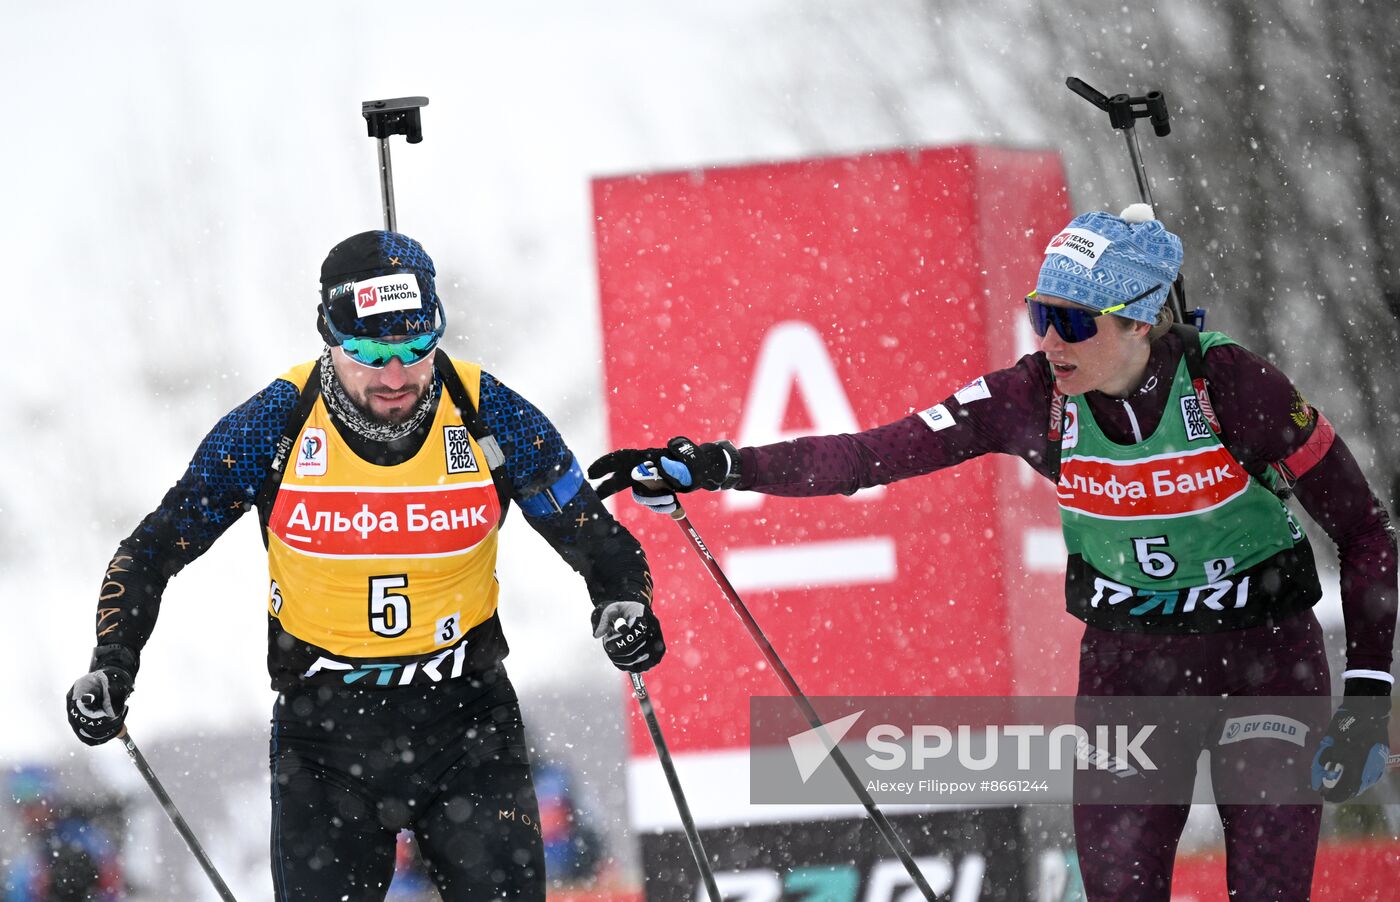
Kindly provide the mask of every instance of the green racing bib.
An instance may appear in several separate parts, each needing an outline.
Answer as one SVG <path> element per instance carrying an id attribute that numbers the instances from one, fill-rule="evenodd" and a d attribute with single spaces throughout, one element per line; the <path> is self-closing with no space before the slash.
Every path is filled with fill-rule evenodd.
<path id="1" fill-rule="evenodd" d="M 1107 439 L 1082 395 L 1064 401 L 1057 494 L 1067 551 L 1066 596 L 1069 613 L 1101 629 L 1175 633 L 1214 632 L 1266 624 L 1310 606 L 1322 595 L 1310 544 L 1286 503 L 1235 459 L 1210 424 L 1211 415 L 1194 389 L 1184 355 L 1176 370 L 1167 406 L 1155 431 L 1141 442 L 1125 446 Z M 1233 341 L 1220 333 L 1201 333 L 1201 350 Z"/>

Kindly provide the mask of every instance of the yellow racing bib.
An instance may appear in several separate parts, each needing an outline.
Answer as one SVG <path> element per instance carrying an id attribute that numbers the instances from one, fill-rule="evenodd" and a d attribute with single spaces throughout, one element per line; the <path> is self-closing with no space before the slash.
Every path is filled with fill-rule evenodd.
<path id="1" fill-rule="evenodd" d="M 495 569 L 501 505 L 485 456 L 444 391 L 425 442 L 411 459 L 393 467 L 378 466 L 362 459 L 340 438 L 323 399 L 317 400 L 300 431 L 268 520 L 269 612 L 287 634 L 340 658 L 372 659 L 426 655 L 457 644 L 467 632 L 494 616 L 499 595 Z M 480 369 L 476 364 L 453 362 L 474 404 L 479 402 Z M 313 364 L 307 362 L 282 377 L 302 387 Z"/>

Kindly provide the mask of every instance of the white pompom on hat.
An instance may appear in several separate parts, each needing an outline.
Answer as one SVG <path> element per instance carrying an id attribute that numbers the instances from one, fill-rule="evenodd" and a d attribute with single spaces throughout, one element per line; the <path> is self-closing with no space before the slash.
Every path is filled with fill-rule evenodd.
<path id="1" fill-rule="evenodd" d="M 1122 210 L 1119 217 L 1128 223 L 1143 223 L 1155 220 L 1155 213 L 1151 205 L 1139 202 L 1130 205 Z"/>

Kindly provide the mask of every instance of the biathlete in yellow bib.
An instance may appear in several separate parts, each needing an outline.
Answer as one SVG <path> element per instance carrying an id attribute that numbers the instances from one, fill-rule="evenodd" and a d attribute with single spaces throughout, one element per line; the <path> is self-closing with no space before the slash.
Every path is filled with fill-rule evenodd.
<path id="1" fill-rule="evenodd" d="M 651 604 L 651 577 L 640 545 L 608 514 L 555 427 L 539 410 L 476 364 L 451 359 L 438 347 L 447 323 L 431 260 L 419 243 L 399 233 L 371 230 L 336 244 L 322 266 L 317 325 L 326 345 L 319 358 L 294 367 L 220 420 L 200 444 L 185 474 L 115 552 L 100 592 L 91 672 L 77 680 L 67 698 L 69 722 L 82 741 L 96 745 L 118 735 L 166 584 L 248 510 L 257 510 L 268 555 L 269 672 L 278 695 L 272 718 L 272 869 L 277 900 L 383 899 L 393 875 L 397 832 L 411 827 L 443 899 L 545 900 L 543 847 L 518 703 L 502 663 L 509 649 L 498 616 L 497 547 L 502 523 L 511 505 L 584 579 L 593 604 L 592 628 L 617 668 L 637 672 L 655 666 L 666 650 Z"/>

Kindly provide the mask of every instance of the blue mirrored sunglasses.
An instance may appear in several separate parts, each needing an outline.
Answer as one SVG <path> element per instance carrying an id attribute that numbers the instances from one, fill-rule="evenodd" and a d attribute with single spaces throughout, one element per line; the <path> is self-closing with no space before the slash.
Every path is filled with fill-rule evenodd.
<path id="1" fill-rule="evenodd" d="M 440 339 L 445 332 L 446 321 L 445 312 L 439 304 L 437 313 L 438 323 L 432 332 L 397 340 L 390 340 L 352 335 L 338 331 L 323 304 L 322 312 L 329 331 L 349 358 L 355 362 L 371 368 L 383 368 L 396 358 L 405 366 L 413 366 L 432 356 Z"/>
<path id="2" fill-rule="evenodd" d="M 1077 343 L 1091 338 L 1097 334 L 1097 317 L 1122 310 L 1160 289 L 1162 285 L 1155 285 L 1126 302 L 1097 311 L 1079 307 L 1052 306 L 1038 300 L 1036 291 L 1031 291 L 1025 298 L 1032 327 L 1036 335 L 1043 338 L 1052 326 L 1066 343 Z"/>

